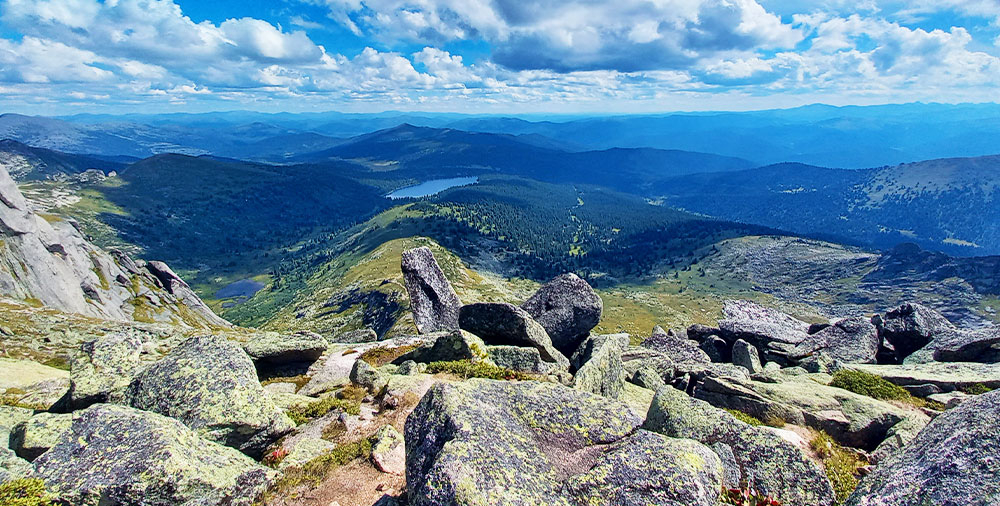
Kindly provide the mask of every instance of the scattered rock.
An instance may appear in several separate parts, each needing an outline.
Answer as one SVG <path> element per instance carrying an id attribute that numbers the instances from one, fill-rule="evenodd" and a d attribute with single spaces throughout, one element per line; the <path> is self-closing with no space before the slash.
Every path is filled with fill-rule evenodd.
<path id="1" fill-rule="evenodd" d="M 366 389 L 370 393 L 376 393 L 380 391 L 387 385 L 388 381 L 382 373 L 363 360 L 359 359 L 354 362 L 354 366 L 350 374 L 350 378 L 351 382 Z"/>
<path id="2" fill-rule="evenodd" d="M 943 393 L 933 394 L 926 397 L 930 400 L 938 402 L 946 406 L 946 409 L 950 409 L 960 404 L 972 396 L 960 391 L 954 391 Z"/>
<path id="3" fill-rule="evenodd" d="M 136 376 L 129 388 L 127 399 L 130 406 L 176 418 L 206 438 L 236 448 L 254 457 L 260 457 L 270 443 L 292 430 L 295 425 L 281 410 L 274 405 L 258 380 L 253 364 L 250 359 L 237 344 L 218 337 L 205 336 L 188 339 L 163 358 Z"/>
<path id="4" fill-rule="evenodd" d="M 425 395 L 405 424 L 408 499 L 412 506 L 451 504 L 498 504 L 515 497 L 519 504 L 666 504 L 715 505 L 721 485 L 719 462 L 707 449 L 690 441 L 673 440 L 637 429 L 641 421 L 625 404 L 550 383 L 532 382 L 503 382 L 474 379 L 455 384 L 437 383 Z"/>
<path id="5" fill-rule="evenodd" d="M 130 383 L 139 370 L 143 341 L 135 332 L 122 331 L 106 335 L 96 340 L 85 342 L 81 347 L 80 353 L 72 358 L 70 377 L 72 384 L 70 391 L 70 402 L 72 409 L 79 410 L 96 403 L 123 403 Z"/>
<path id="6" fill-rule="evenodd" d="M 593 335 L 588 337 L 574 354 L 572 362 L 576 370 L 574 377 L 574 387 L 579 390 L 616 399 L 621 397 L 624 392 L 625 384 L 625 372 L 622 361 L 622 353 L 628 345 L 629 341 L 628 334 Z"/>
<path id="7" fill-rule="evenodd" d="M 459 311 L 461 304 L 455 292 L 437 263 L 431 251 L 427 246 L 403 251 L 401 267 L 410 302 L 410 306 L 418 332 L 423 334 L 437 331 L 454 330 L 459 329 Z"/>
<path id="8" fill-rule="evenodd" d="M 461 307 L 459 319 L 461 328 L 483 339 L 489 345 L 500 345 L 528 346 L 537 348 L 543 360 L 557 364 L 562 369 L 568 368 L 569 362 L 564 355 L 554 347 L 546 330 L 525 311 L 511 304 L 499 303 L 475 303 Z"/>
<path id="9" fill-rule="evenodd" d="M 666 385 L 659 373 L 647 367 L 644 367 L 637 370 L 631 377 L 631 382 L 641 387 L 651 390 L 655 392 Z"/>
<path id="10" fill-rule="evenodd" d="M 487 346 L 487 350 L 492 361 L 495 365 L 517 371 L 536 374 L 546 374 L 553 370 L 553 363 L 543 361 L 538 348 L 517 346 Z"/>
<path id="11" fill-rule="evenodd" d="M 672 437 L 693 439 L 709 446 L 724 445 L 730 450 L 724 452 L 724 460 L 732 459 L 736 467 L 727 469 L 728 476 L 734 476 L 739 471 L 740 483 L 747 482 L 759 491 L 770 494 L 784 504 L 832 505 L 835 501 L 831 484 L 820 467 L 808 458 L 797 448 L 772 432 L 743 423 L 730 414 L 672 388 L 662 388 L 656 394 L 643 428 Z M 730 486 L 738 486 L 738 483 L 726 483 Z"/>
<path id="12" fill-rule="evenodd" d="M 739 339 L 734 343 L 732 351 L 733 364 L 745 368 L 752 374 L 760 372 L 763 370 L 757 348 L 743 340 Z"/>
<path id="13" fill-rule="evenodd" d="M 298 387 L 295 383 L 285 382 L 278 382 L 274 383 L 270 383 L 264 386 L 264 389 L 270 394 L 295 394 L 298 388 Z"/>
<path id="14" fill-rule="evenodd" d="M 732 362 L 731 350 L 727 342 L 723 339 L 713 334 L 703 339 L 698 347 L 703 350 L 712 362 L 721 363 Z"/>
<path id="15" fill-rule="evenodd" d="M 491 361 L 486 344 L 477 335 L 461 330 L 455 330 L 435 334 L 433 344 L 429 349 L 421 350 L 412 356 L 418 357 L 417 361 L 428 363 L 438 361 L 456 361 L 460 360 L 485 361 Z"/>
<path id="16" fill-rule="evenodd" d="M 419 364 L 412 360 L 404 360 L 399 366 L 395 374 L 404 375 L 415 375 L 421 373 L 422 371 Z"/>
<path id="17" fill-rule="evenodd" d="M 996 427 L 996 420 L 1000 415 L 1000 391 L 981 395 L 941 414 L 927 425 L 914 440 L 864 478 L 847 502 L 847 506 L 906 506 L 920 504 L 978 506 L 995 505 L 1000 497 L 1000 434 Z"/>
<path id="18" fill-rule="evenodd" d="M 56 444 L 62 435 L 71 428 L 73 414 L 63 414 L 40 413 L 12 427 L 9 438 L 9 446 L 18 456 L 28 461 L 33 461 Z"/>
<path id="19" fill-rule="evenodd" d="M 890 311 L 883 317 L 875 320 L 881 337 L 892 347 L 896 354 L 897 361 L 901 362 L 911 354 L 927 345 L 935 335 L 950 331 L 956 331 L 955 327 L 943 316 L 935 310 L 916 303 L 906 303 Z"/>
<path id="20" fill-rule="evenodd" d="M 812 334 L 804 341 L 796 346 L 790 354 L 796 358 L 802 358 L 813 354 L 820 353 L 840 363 L 875 363 L 881 340 L 877 328 L 868 318 L 854 317 L 840 320 Z"/>
<path id="21" fill-rule="evenodd" d="M 747 301 L 725 301 L 723 312 L 725 318 L 719 321 L 718 335 L 732 344 L 741 339 L 755 346 L 762 355 L 762 359 L 768 362 L 775 361 L 786 364 L 790 362 L 787 357 L 788 349 L 807 340 L 809 325 L 782 312 Z"/>
<path id="22" fill-rule="evenodd" d="M 567 356 L 574 352 L 592 329 L 599 323 L 603 309 L 603 301 L 587 282 L 574 274 L 570 273 L 559 276 L 545 284 L 521 306 L 527 313 L 545 329 L 557 350 Z"/>
<path id="23" fill-rule="evenodd" d="M 1000 351 L 996 347 L 1000 342 L 1000 327 L 993 326 L 988 328 L 973 330 L 948 330 L 936 334 L 927 345 L 905 358 L 903 364 L 918 363 L 926 363 L 934 361 L 945 362 L 971 362 L 994 363 L 1000 362 Z"/>
<path id="24" fill-rule="evenodd" d="M 385 473 L 401 475 L 405 474 L 406 455 L 403 435 L 398 432 L 392 425 L 385 425 L 379 429 L 371 439 L 372 447 L 371 459 L 376 468 Z"/>
<path id="25" fill-rule="evenodd" d="M 846 364 L 845 368 L 859 370 L 880 376 L 893 383 L 904 387 L 914 385 L 934 385 L 946 392 L 957 390 L 981 384 L 991 388 L 1000 388 L 1000 364 L 969 363 L 951 362 L 933 362 L 927 363 L 892 365 L 860 364 Z"/>
<path id="26" fill-rule="evenodd" d="M 312 332 L 302 331 L 289 335 L 285 335 L 268 333 L 260 335 L 256 338 L 243 344 L 243 349 L 256 364 L 279 365 L 293 363 L 313 363 L 327 350 L 328 341 L 322 336 Z"/>
<path id="27" fill-rule="evenodd" d="M 378 341 L 378 335 L 373 329 L 368 328 L 342 333 L 336 336 L 330 341 L 333 343 L 365 343 Z"/>
<path id="28" fill-rule="evenodd" d="M 0 484 L 4 483 L 10 480 L 29 477 L 33 473 L 31 463 L 17 456 L 14 451 L 10 450 L 5 446 L 0 445 Z"/>
<path id="29" fill-rule="evenodd" d="M 673 380 L 675 373 L 675 366 L 673 361 L 666 355 L 657 351 L 639 346 L 629 346 L 622 352 L 622 359 L 625 370 L 628 377 L 632 377 L 640 369 L 645 368 L 657 372 L 665 383 Z"/>
<path id="30" fill-rule="evenodd" d="M 237 451 L 204 439 L 178 421 L 153 413 L 115 405 L 99 404 L 74 414 L 72 426 L 52 449 L 41 456 L 33 464 L 36 475 L 44 480 L 48 488 L 69 504 L 77 506 L 95 506 L 109 504 L 166 504 L 250 506 L 274 478 L 275 474 Z"/>
<path id="31" fill-rule="evenodd" d="M 640 346 L 660 352 L 667 356 L 674 362 L 688 362 L 707 363 L 712 361 L 709 355 L 702 350 L 695 341 L 689 339 L 685 336 L 680 336 L 665 331 L 657 325 L 652 332 L 651 337 L 642 342 Z"/>

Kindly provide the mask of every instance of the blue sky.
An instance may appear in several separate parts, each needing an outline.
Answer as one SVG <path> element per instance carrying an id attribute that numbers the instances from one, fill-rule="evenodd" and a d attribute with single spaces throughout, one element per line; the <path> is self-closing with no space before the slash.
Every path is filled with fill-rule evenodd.
<path id="1" fill-rule="evenodd" d="M 914 102 L 995 102 L 1000 81 L 1000 0 L 819 0 L 295 0 L 216 2 L 205 0 L 0 0 L 0 111 L 42 114 L 231 110 L 367 112 L 389 110 L 450 111 L 472 113 L 579 113 L 765 109 L 820 103 L 839 105 Z"/>

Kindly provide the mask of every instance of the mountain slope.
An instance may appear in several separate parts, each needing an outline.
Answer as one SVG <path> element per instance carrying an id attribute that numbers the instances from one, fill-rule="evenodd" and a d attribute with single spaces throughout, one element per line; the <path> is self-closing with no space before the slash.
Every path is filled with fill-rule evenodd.
<path id="1" fill-rule="evenodd" d="M 704 174 L 679 177 L 667 182 L 666 203 L 682 208 L 723 218 L 778 227 L 798 233 L 823 235 L 857 243 L 889 248 L 901 242 L 915 242 L 927 248 L 959 255 L 1000 254 L 1000 230 L 995 226 L 1000 217 L 1000 155 L 987 157 L 942 159 L 859 171 L 828 169 L 798 164 L 782 164 L 723 175 Z"/>
<path id="2" fill-rule="evenodd" d="M 64 178 L 70 175 L 79 174 L 91 169 L 96 169 L 105 172 L 121 170 L 126 164 L 88 156 L 76 155 L 40 148 L 34 148 L 13 140 L 0 140 L 0 166 L 5 170 L 15 179 L 20 181 L 31 180 Z"/>

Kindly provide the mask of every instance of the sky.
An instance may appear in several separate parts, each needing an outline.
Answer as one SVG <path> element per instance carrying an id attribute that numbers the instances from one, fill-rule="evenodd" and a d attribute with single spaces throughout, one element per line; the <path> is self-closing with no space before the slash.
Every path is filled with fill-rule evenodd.
<path id="1" fill-rule="evenodd" d="M 747 110 L 792 107 L 805 104 L 858 105 L 916 102 L 994 102 L 1000 89 L 1000 0 L 388 0 L 0 0 L 0 112 L 58 115 L 85 112 L 192 112 L 221 110 L 369 112 L 399 110 L 475 113 L 627 113 L 696 110 Z"/>

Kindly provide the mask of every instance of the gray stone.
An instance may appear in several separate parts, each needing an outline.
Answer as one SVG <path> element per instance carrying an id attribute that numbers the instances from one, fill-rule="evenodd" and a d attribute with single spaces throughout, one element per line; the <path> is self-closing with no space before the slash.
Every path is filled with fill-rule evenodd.
<path id="1" fill-rule="evenodd" d="M 487 346 L 487 350 L 492 361 L 498 366 L 517 371 L 535 374 L 548 374 L 553 368 L 553 364 L 542 360 L 540 353 L 537 348 L 517 346 Z"/>
<path id="2" fill-rule="evenodd" d="M 277 365 L 293 363 L 308 363 L 315 362 L 327 350 L 328 342 L 324 337 L 316 333 L 305 331 L 301 331 L 293 334 L 262 334 L 250 341 L 243 343 L 243 349 L 255 363 L 262 364 Z"/>
<path id="3" fill-rule="evenodd" d="M 641 387 L 646 388 L 655 392 L 666 385 L 659 373 L 647 367 L 643 367 L 638 370 L 632 375 L 631 380 L 632 383 Z"/>
<path id="4" fill-rule="evenodd" d="M 14 451 L 10 450 L 5 446 L 0 446 L 0 485 L 11 480 L 30 477 L 33 471 L 31 463 L 17 456 Z"/>
<path id="5" fill-rule="evenodd" d="M 939 386 L 931 384 L 921 384 L 919 385 L 911 385 L 903 387 L 905 389 L 912 395 L 925 398 L 931 395 L 942 393 L 942 390 Z"/>
<path id="6" fill-rule="evenodd" d="M 704 363 L 711 362 L 710 356 L 702 350 L 694 340 L 687 339 L 686 335 L 681 336 L 663 331 L 661 327 L 657 326 L 649 338 L 642 342 L 640 346 L 657 351 L 666 355 L 674 362 L 695 362 Z"/>
<path id="7" fill-rule="evenodd" d="M 478 336 L 489 345 L 503 345 L 528 346 L 537 348 L 543 360 L 554 363 L 561 369 L 568 368 L 569 362 L 565 356 L 554 347 L 545 329 L 523 310 L 510 304 L 500 303 L 478 303 L 463 306 L 460 311 L 459 321 L 462 329 Z"/>
<path id="8" fill-rule="evenodd" d="M 397 369 L 396 374 L 403 375 L 415 375 L 420 373 L 421 371 L 418 363 L 412 360 L 406 360 L 401 363 Z"/>
<path id="9" fill-rule="evenodd" d="M 863 371 L 880 376 L 893 383 L 904 387 L 915 385 L 934 385 L 947 392 L 981 384 L 991 388 L 1000 388 L 1000 364 L 948 362 L 932 362 L 927 363 L 892 365 L 860 364 L 846 364 L 845 368 Z"/>
<path id="10" fill-rule="evenodd" d="M 973 397 L 973 396 L 960 391 L 954 391 L 943 393 L 933 394 L 927 397 L 930 400 L 938 402 L 946 406 L 946 409 L 950 409 L 960 404 L 969 398 Z"/>
<path id="11" fill-rule="evenodd" d="M 971 362 L 994 363 L 1000 362 L 1000 352 L 996 347 L 1000 342 L 1000 327 L 993 326 L 988 328 L 973 330 L 947 330 L 936 333 L 927 345 L 906 357 L 903 364 L 937 362 Z"/>
<path id="12" fill-rule="evenodd" d="M 423 334 L 438 331 L 455 330 L 459 328 L 459 311 L 461 304 L 454 290 L 436 261 L 429 247 L 421 247 L 402 252 L 401 266 L 405 284 L 409 297 L 411 309 L 418 332 Z"/>
<path id="13" fill-rule="evenodd" d="M 136 376 L 129 388 L 127 400 L 132 407 L 154 412 L 177 419 L 206 438 L 239 449 L 250 456 L 260 457 L 271 443 L 294 428 L 294 424 L 270 399 L 258 380 L 252 361 L 237 344 L 219 337 L 205 336 L 186 340 L 164 357 Z"/>
<path id="14" fill-rule="evenodd" d="M 875 321 L 879 328 L 879 334 L 895 351 L 897 361 L 902 361 L 911 354 L 927 345 L 935 336 L 944 332 L 957 330 L 943 315 L 928 307 L 914 303 L 905 303 Z"/>
<path id="15" fill-rule="evenodd" d="M 790 362 L 787 356 L 790 349 L 808 339 L 809 324 L 796 319 L 784 313 L 749 301 L 741 300 L 737 301 L 726 301 L 723 309 L 724 319 L 719 321 L 719 336 L 731 343 L 742 339 L 755 346 L 761 354 L 761 359 L 767 362 L 776 361 L 786 364 Z"/>
<path id="16" fill-rule="evenodd" d="M 143 340 L 134 332 L 122 331 L 106 335 L 96 340 L 85 342 L 80 351 L 71 361 L 70 377 L 72 384 L 70 391 L 70 401 L 72 409 L 77 410 L 96 403 L 120 403 L 124 402 L 128 387 L 134 377 L 139 371 Z"/>
<path id="17" fill-rule="evenodd" d="M 764 369 L 761 367 L 760 357 L 757 348 L 743 340 L 739 339 L 734 343 L 732 351 L 733 364 L 745 368 L 752 374 L 760 372 Z"/>
<path id="18" fill-rule="evenodd" d="M 675 372 L 675 364 L 668 356 L 660 352 L 650 349 L 638 346 L 628 346 L 622 353 L 623 368 L 625 368 L 626 376 L 631 377 L 640 369 L 645 368 L 657 372 L 665 383 L 673 379 Z"/>
<path id="19" fill-rule="evenodd" d="M 803 358 L 817 353 L 821 353 L 833 360 L 842 363 L 875 363 L 881 340 L 877 328 L 869 319 L 860 317 L 853 317 L 840 320 L 829 326 L 812 334 L 804 341 L 794 347 L 790 354 L 794 358 Z"/>
<path id="20" fill-rule="evenodd" d="M 123 505 L 215 505 L 250 506 L 275 477 L 275 473 L 235 450 L 204 439 L 178 421 L 153 413 L 115 405 L 99 404 L 74 414 L 72 426 L 52 449 L 34 461 L 34 471 L 61 500 L 76 506 Z"/>
<path id="21" fill-rule="evenodd" d="M 1000 391 L 981 395 L 939 415 L 924 428 L 914 440 L 864 478 L 845 504 L 849 506 L 905 506 L 918 505 L 953 506 L 995 506 L 1000 500 L 1000 434 L 995 420 L 1000 416 Z"/>
<path id="22" fill-rule="evenodd" d="M 738 469 L 741 482 L 748 483 L 758 490 L 772 495 L 784 504 L 807 505 L 832 505 L 835 499 L 832 487 L 823 470 L 796 447 L 772 432 L 751 426 L 738 420 L 732 415 L 673 388 L 662 388 L 656 394 L 643 428 L 672 437 L 693 439 L 707 445 L 727 445 L 738 467 L 726 470 L 732 476 Z M 724 452 L 728 459 L 730 452 Z"/>
<path id="23" fill-rule="evenodd" d="M 625 404 L 553 384 L 538 382 L 503 382 L 474 379 L 459 383 L 437 383 L 428 391 L 406 422 L 405 437 L 408 497 L 410 506 L 494 504 L 522 505 L 621 504 L 625 505 L 656 504 L 715 505 L 722 482 L 718 459 L 706 448 L 691 441 L 674 440 L 637 429 L 642 421 Z"/>
<path id="24" fill-rule="evenodd" d="M 462 330 L 454 330 L 436 335 L 436 339 L 429 349 L 422 350 L 414 355 L 419 357 L 419 362 L 424 362 L 470 360 L 480 362 L 490 362 L 490 357 L 486 345 L 480 337 Z"/>
<path id="25" fill-rule="evenodd" d="M 573 356 L 572 363 L 577 369 L 574 375 L 574 388 L 587 392 L 617 399 L 624 394 L 626 376 L 622 363 L 622 353 L 628 345 L 628 334 L 623 334 L 588 336 Z"/>
<path id="26" fill-rule="evenodd" d="M 382 390 L 388 383 L 387 378 L 379 371 L 363 360 L 359 359 L 354 362 L 354 366 L 350 374 L 350 378 L 351 382 L 366 389 L 370 393 L 376 393 Z"/>
<path id="27" fill-rule="evenodd" d="M 342 333 L 335 336 L 331 341 L 333 343 L 365 343 L 378 341 L 378 335 L 374 330 L 367 328 L 363 329 Z"/>
<path id="28" fill-rule="evenodd" d="M 9 437 L 9 446 L 19 457 L 32 462 L 57 443 L 64 433 L 70 429 L 72 422 L 72 415 L 65 414 L 39 413 L 13 427 Z"/>
<path id="29" fill-rule="evenodd" d="M 700 342 L 699 347 L 709 358 L 712 362 L 721 363 L 731 362 L 731 349 L 725 340 L 715 335 L 709 335 Z"/>
<path id="30" fill-rule="evenodd" d="M 403 435 L 398 432 L 392 425 L 385 425 L 379 429 L 371 439 L 372 448 L 371 459 L 376 468 L 385 473 L 401 475 L 405 473 L 406 454 Z"/>
<path id="31" fill-rule="evenodd" d="M 603 309 L 603 301 L 587 282 L 574 274 L 569 273 L 560 276 L 545 284 L 521 306 L 534 319 L 544 328 L 550 337 L 555 348 L 567 356 L 574 352 L 592 329 L 599 323 Z"/>

